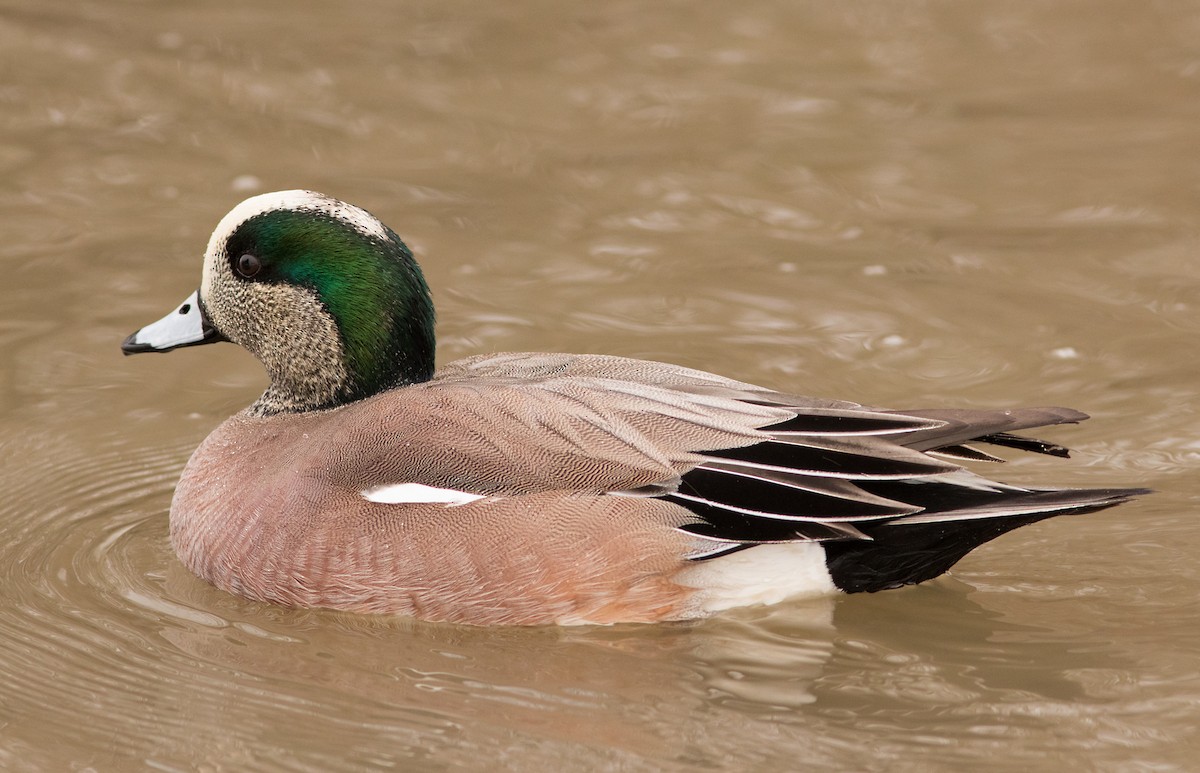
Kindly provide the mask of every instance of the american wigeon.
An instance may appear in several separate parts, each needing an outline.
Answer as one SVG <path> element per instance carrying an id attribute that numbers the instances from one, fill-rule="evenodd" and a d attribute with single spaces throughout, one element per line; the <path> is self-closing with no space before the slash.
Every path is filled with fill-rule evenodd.
<path id="1" fill-rule="evenodd" d="M 425 281 L 408 248 L 392 230 L 361 208 L 309 191 L 286 191 L 251 197 L 221 219 L 207 246 L 200 289 L 165 318 L 134 333 L 122 345 L 127 354 L 226 341 L 243 345 L 264 364 L 271 384 L 257 401 L 219 426 L 193 454 L 176 489 L 170 512 L 170 539 L 180 558 L 196 575 L 233 594 L 287 605 L 397 614 L 470 624 L 565 624 L 679 620 L 810 593 L 876 591 L 921 582 L 942 574 L 974 547 L 1017 527 L 1057 515 L 1099 511 L 1145 492 L 1140 489 L 1033 489 L 993 482 L 963 469 L 957 462 L 995 459 L 968 440 L 1065 457 L 1059 445 L 1009 434 L 1013 430 L 1080 421 L 1087 416 L 1066 408 L 892 411 L 788 394 L 673 365 L 608 356 L 530 353 L 483 354 L 434 369 L 434 311 Z"/>

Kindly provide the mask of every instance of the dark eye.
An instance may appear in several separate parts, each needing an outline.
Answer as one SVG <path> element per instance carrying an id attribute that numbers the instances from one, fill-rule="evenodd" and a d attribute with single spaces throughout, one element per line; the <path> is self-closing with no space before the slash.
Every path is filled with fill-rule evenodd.
<path id="1" fill-rule="evenodd" d="M 236 261 L 234 265 L 236 272 L 241 276 L 245 278 L 251 278 L 258 274 L 262 268 L 262 261 L 256 256 L 249 253 L 244 253 Z"/>

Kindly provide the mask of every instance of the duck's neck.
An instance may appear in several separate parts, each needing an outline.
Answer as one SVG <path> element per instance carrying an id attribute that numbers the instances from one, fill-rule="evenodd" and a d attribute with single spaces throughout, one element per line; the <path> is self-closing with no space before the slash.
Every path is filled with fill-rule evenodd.
<path id="1" fill-rule="evenodd" d="M 310 329 L 296 336 L 291 346 L 283 352 L 273 348 L 258 354 L 271 380 L 270 387 L 245 411 L 249 415 L 263 417 L 286 413 L 299 413 L 336 408 L 396 388 L 429 380 L 435 371 L 431 304 L 422 324 L 415 324 L 403 316 L 385 317 L 375 322 L 392 322 L 385 329 L 388 334 L 357 338 L 340 334 L 345 322 L 330 315 L 304 315 L 304 319 L 318 321 L 326 329 L 315 331 Z"/>
<path id="2" fill-rule="evenodd" d="M 260 418 L 286 414 L 297 414 L 333 408 L 350 401 L 337 401 L 333 402 L 308 399 L 297 395 L 292 391 L 272 385 L 253 403 L 242 412 L 246 415 Z"/>
<path id="3" fill-rule="evenodd" d="M 419 363 L 403 353 L 394 356 L 397 361 L 390 367 L 378 368 L 365 374 L 350 371 L 341 357 L 311 357 L 312 352 L 292 351 L 285 371 L 281 372 L 268 367 L 272 382 L 265 392 L 244 412 L 248 415 L 262 417 L 332 409 L 367 398 L 385 391 L 429 380 L 433 373 L 433 362 Z"/>

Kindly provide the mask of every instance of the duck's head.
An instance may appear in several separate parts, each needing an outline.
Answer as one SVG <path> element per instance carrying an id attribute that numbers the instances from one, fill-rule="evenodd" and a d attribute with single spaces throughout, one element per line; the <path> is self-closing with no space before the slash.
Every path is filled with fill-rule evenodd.
<path id="1" fill-rule="evenodd" d="M 264 364 L 272 384 L 251 410 L 260 415 L 335 407 L 401 385 L 430 379 L 434 365 L 434 312 L 427 285 L 409 249 L 394 232 L 367 211 L 312 191 L 293 190 L 259 195 L 242 202 L 220 221 L 207 246 L 200 289 L 166 317 L 130 335 L 121 346 L 125 353 L 163 352 L 182 347 L 228 340 L 245 347 Z"/>

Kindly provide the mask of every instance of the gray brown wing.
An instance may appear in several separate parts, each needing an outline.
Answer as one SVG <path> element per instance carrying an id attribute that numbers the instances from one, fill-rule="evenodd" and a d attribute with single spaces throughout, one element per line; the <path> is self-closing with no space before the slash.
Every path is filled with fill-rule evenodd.
<path id="1" fill-rule="evenodd" d="M 1031 508 L 1076 509 L 1124 495 L 1120 491 L 1048 493 L 994 483 L 964 471 L 953 460 L 997 458 L 963 444 L 975 440 L 1050 453 L 1066 452 L 1059 445 L 1013 436 L 1008 431 L 1085 419 L 1084 414 L 1066 409 L 879 411 L 848 403 L 790 395 L 673 365 L 592 355 L 506 354 L 472 358 L 447 365 L 434 381 L 382 395 L 362 419 L 342 420 L 347 441 L 375 451 L 345 471 L 361 487 L 409 481 L 487 495 L 559 491 L 664 498 L 689 510 L 695 520 L 684 528 L 706 540 L 742 544 L 799 540 L 864 540 L 881 524 L 924 523 L 1031 513 Z"/>

